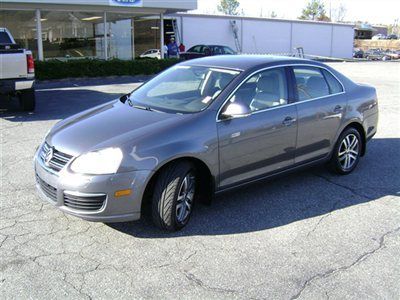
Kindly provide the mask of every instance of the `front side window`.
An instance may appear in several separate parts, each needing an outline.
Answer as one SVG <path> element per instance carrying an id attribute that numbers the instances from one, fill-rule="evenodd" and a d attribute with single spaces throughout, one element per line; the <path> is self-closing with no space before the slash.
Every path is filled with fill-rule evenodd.
<path id="1" fill-rule="evenodd" d="M 128 102 L 129 105 L 150 108 L 167 112 L 182 113 L 191 113 L 198 112 L 206 108 L 239 73 L 238 71 L 198 66 L 175 66 L 162 73 L 143 85 L 132 93 Z"/>
<path id="2" fill-rule="evenodd" d="M 288 93 L 286 77 L 286 73 L 284 68 L 275 68 L 258 73 L 247 80 L 241 86 L 234 94 L 230 100 L 230 102 L 239 102 L 249 107 L 250 111 L 254 112 L 283 105 L 288 104 Z"/>
<path id="3" fill-rule="evenodd" d="M 326 96 L 330 95 L 330 90 L 328 85 L 323 74 L 322 73 L 320 68 L 312 67 L 293 67 L 293 69 L 296 81 L 296 86 L 298 97 L 300 101 L 312 99 Z"/>
<path id="4" fill-rule="evenodd" d="M 212 52 L 214 55 L 219 55 L 223 54 L 223 48 L 219 46 L 213 46 L 212 48 L 211 46 Z"/>
<path id="5" fill-rule="evenodd" d="M 188 52 L 200 53 L 202 46 L 198 45 L 199 46 L 195 46 L 189 49 Z"/>

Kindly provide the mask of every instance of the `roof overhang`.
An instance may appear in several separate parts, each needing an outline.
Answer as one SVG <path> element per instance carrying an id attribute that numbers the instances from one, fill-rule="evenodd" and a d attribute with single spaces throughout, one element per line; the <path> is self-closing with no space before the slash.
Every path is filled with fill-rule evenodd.
<path id="1" fill-rule="evenodd" d="M 129 13 L 141 15 L 152 15 L 162 13 L 170 13 L 183 12 L 189 10 L 197 9 L 197 0 L 173 0 L 169 1 L 157 0 L 93 0 L 89 1 L 73 0 L 24 0 L 2 0 L 0 4 L 0 8 L 3 9 L 29 10 L 36 9 L 48 10 L 71 11 L 111 12 L 124 13 Z"/>

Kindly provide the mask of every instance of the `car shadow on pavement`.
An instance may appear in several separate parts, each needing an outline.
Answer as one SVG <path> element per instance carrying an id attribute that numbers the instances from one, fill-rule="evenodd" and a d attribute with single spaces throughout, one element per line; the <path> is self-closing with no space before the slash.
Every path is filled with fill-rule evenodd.
<path id="1" fill-rule="evenodd" d="M 396 175 L 400 167 L 399 153 L 400 145 L 400 139 L 373 139 L 368 145 L 367 155 L 361 159 L 357 168 L 352 174 L 345 176 L 333 175 L 322 166 L 316 167 L 270 181 L 262 181 L 234 191 L 225 193 L 217 197 L 210 206 L 197 205 L 189 224 L 180 232 L 166 233 L 159 230 L 146 218 L 142 221 L 108 224 L 109 226 L 121 232 L 140 238 L 164 238 L 206 235 L 219 235 L 238 234 L 265 230 L 282 226 L 295 222 L 324 215 L 356 205 L 378 200 L 385 196 L 400 195 L 400 176 Z"/>
<path id="2" fill-rule="evenodd" d="M 20 110 L 18 99 L 14 98 L 10 101 L 4 99 L 0 99 L 0 117 L 7 121 L 14 122 L 28 122 L 54 120 L 63 119 L 85 110 L 110 101 L 120 97 L 123 93 L 107 93 L 85 89 L 73 90 L 59 90 L 42 91 L 36 91 L 36 108 L 35 112 L 24 112 Z"/>

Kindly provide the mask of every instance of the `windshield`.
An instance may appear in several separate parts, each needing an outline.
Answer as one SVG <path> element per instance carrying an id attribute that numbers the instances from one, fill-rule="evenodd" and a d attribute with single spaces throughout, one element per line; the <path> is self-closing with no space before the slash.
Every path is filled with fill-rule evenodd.
<path id="1" fill-rule="evenodd" d="M 239 73 L 238 71 L 198 66 L 175 66 L 162 73 L 143 85 L 132 93 L 128 102 L 130 106 L 144 107 L 148 109 L 178 113 L 191 113 L 198 112 L 206 108 Z"/>

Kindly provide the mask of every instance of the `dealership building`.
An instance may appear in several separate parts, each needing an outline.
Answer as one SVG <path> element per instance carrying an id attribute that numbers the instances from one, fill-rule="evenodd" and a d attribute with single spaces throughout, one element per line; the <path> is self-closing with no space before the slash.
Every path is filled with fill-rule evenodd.
<path id="1" fill-rule="evenodd" d="M 354 32 L 354 25 L 294 20 L 287 20 L 230 16 L 215 16 L 186 13 L 197 8 L 197 0 L 93 0 L 89 1 L 71 0 L 0 0 L 0 27 L 7 27 L 21 46 L 31 49 L 38 60 L 56 59 L 63 60 L 85 58 L 114 59 L 132 60 L 148 49 L 163 49 L 162 45 L 172 37 L 181 42 L 188 48 L 197 44 L 216 44 L 229 46 L 239 52 L 259 54 L 278 54 L 295 53 L 300 46 L 306 54 L 321 56 L 348 58 L 352 55 Z"/>

